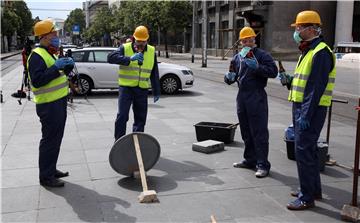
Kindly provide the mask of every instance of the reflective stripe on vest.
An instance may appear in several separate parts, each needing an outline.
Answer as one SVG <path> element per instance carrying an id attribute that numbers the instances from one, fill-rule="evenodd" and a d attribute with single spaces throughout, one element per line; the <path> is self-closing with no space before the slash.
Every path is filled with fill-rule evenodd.
<path id="1" fill-rule="evenodd" d="M 31 88 L 32 91 L 34 95 L 34 99 L 33 100 L 36 104 L 40 104 L 52 102 L 64 97 L 68 95 L 68 83 L 66 75 L 62 75 L 52 80 L 48 83 L 42 87 L 36 88 L 31 84 Z M 27 64 L 27 69 L 29 66 L 29 61 L 33 53 L 37 53 L 44 61 L 47 67 L 48 68 L 52 66 L 55 62 L 55 60 L 46 50 L 46 49 L 40 47 L 36 47 L 31 53 L 28 59 Z M 28 75 L 30 80 L 30 84 L 31 80 L 30 75 Z"/>
<path id="2" fill-rule="evenodd" d="M 326 47 L 332 52 L 330 48 L 323 42 L 321 42 L 313 49 L 309 50 L 302 60 L 299 58 L 297 65 L 289 94 L 288 100 L 294 102 L 303 102 L 304 93 L 307 81 L 311 72 L 312 68 L 312 63 L 314 55 L 318 52 Z M 335 63 L 336 61 L 334 54 L 333 59 L 334 66 L 329 75 L 328 83 L 324 92 L 320 99 L 319 106 L 330 106 L 332 97 L 333 90 L 335 85 L 336 71 Z"/>
<path id="3" fill-rule="evenodd" d="M 120 65 L 118 74 L 119 74 L 118 84 L 121 86 L 128 86 L 133 87 L 138 86 L 141 88 L 148 89 L 150 86 L 150 79 L 151 73 L 154 63 L 155 48 L 151 45 L 147 45 L 147 51 L 144 51 L 144 60 L 142 66 L 138 66 L 138 61 L 131 61 L 128 66 Z M 135 54 L 132 48 L 132 43 L 127 43 L 123 44 L 124 48 L 124 56 L 130 57 Z"/>

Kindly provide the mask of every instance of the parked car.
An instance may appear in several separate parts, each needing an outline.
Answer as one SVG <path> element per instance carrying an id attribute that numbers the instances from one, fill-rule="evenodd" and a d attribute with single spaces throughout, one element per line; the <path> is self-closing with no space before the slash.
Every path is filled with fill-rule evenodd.
<path id="1" fill-rule="evenodd" d="M 119 65 L 113 64 L 109 64 L 107 61 L 107 55 L 117 49 L 112 47 L 90 47 L 86 48 L 77 48 L 72 50 L 72 56 L 75 62 L 77 70 L 80 75 L 80 80 L 84 89 L 83 90 L 83 94 L 90 93 L 91 90 L 96 89 L 114 89 L 118 88 L 118 73 Z M 178 90 L 188 88 L 193 86 L 194 80 L 193 72 L 188 67 L 173 64 L 158 62 L 160 83 L 162 92 L 166 94 L 175 94 Z"/>
<path id="2" fill-rule="evenodd" d="M 349 57 L 352 58 L 358 58 L 360 53 L 360 42 L 339 42 L 336 46 L 334 50 L 334 52 L 336 56 L 337 59 L 341 59 L 348 54 L 352 54 L 353 55 Z M 347 57 L 343 58 L 346 59 L 346 58 Z"/>

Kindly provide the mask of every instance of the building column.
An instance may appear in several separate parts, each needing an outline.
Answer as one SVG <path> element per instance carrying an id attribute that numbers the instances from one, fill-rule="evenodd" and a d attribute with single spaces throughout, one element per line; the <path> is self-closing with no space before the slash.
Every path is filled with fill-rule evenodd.
<path id="1" fill-rule="evenodd" d="M 228 22 L 229 20 L 228 28 L 231 29 L 235 29 L 234 22 L 234 3 L 236 2 L 232 1 L 229 1 L 229 9 Z M 230 47 L 236 42 L 233 42 L 234 32 L 235 31 L 230 31 L 232 32 L 227 32 L 229 33 L 228 36 L 228 47 Z"/>
<path id="2" fill-rule="evenodd" d="M 353 41 L 352 34 L 353 16 L 354 8 L 354 2 L 353 0 L 349 1 L 344 1 L 338 0 L 337 2 L 336 17 L 335 38 L 335 45 L 340 42 L 351 42 Z"/>
<path id="3" fill-rule="evenodd" d="M 216 1 L 215 4 L 216 8 L 215 9 L 215 44 L 216 56 L 218 56 L 218 49 L 220 48 L 219 43 L 220 42 L 219 38 L 220 32 L 219 33 L 220 25 L 220 2 Z"/>

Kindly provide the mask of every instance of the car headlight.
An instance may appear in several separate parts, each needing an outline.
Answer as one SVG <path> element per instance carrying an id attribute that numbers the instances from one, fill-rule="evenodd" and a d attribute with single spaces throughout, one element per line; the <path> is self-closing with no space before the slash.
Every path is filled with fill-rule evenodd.
<path id="1" fill-rule="evenodd" d="M 193 72 L 190 70 L 181 70 L 184 75 L 193 75 Z"/>

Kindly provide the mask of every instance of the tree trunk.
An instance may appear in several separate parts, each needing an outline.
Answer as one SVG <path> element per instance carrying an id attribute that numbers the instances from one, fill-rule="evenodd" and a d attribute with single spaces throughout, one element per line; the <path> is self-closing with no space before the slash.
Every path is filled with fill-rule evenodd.
<path id="1" fill-rule="evenodd" d="M 169 58 L 168 50 L 167 35 L 167 30 L 165 30 L 164 33 L 164 40 L 165 44 L 166 58 Z"/>

